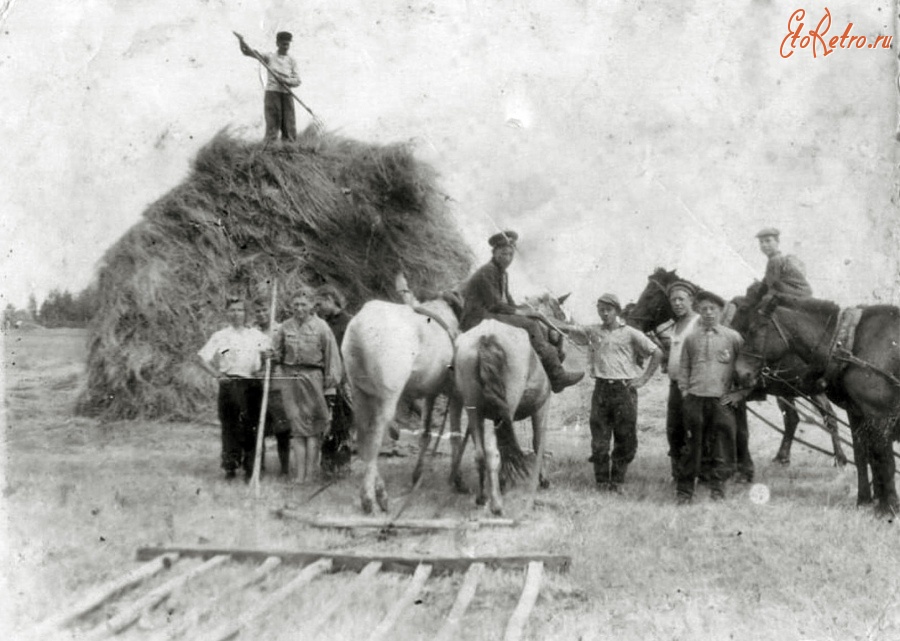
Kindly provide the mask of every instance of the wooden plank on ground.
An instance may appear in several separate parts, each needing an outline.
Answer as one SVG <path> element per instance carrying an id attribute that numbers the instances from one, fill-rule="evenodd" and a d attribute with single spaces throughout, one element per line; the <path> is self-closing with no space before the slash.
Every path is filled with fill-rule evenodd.
<path id="1" fill-rule="evenodd" d="M 483 563 L 476 563 L 471 565 L 467 571 L 462 585 L 455 601 L 447 617 L 444 625 L 434 641 L 451 641 L 459 636 L 459 625 L 477 589 L 478 584 L 485 567 Z"/>
<path id="2" fill-rule="evenodd" d="M 529 562 L 525 582 L 519 602 L 507 625 L 503 641 L 518 641 L 522 638 L 527 621 L 534 606 L 539 593 L 543 574 L 543 565 L 539 562 Z"/>
<path id="3" fill-rule="evenodd" d="M 482 563 L 491 569 L 506 568 L 519 568 L 533 561 L 540 561 L 546 571 L 567 572 L 571 564 L 571 557 L 565 555 L 531 554 L 500 556 L 451 557 L 434 557 L 395 555 L 391 556 L 335 554 L 328 551 L 302 551 L 225 548 L 211 548 L 194 546 L 143 548 L 137 549 L 137 559 L 148 560 L 161 554 L 178 553 L 185 557 L 198 557 L 207 558 L 221 554 L 231 555 L 235 560 L 261 560 L 269 556 L 279 556 L 285 564 L 307 564 L 322 558 L 329 558 L 333 560 L 332 571 L 346 570 L 359 572 L 371 561 L 381 561 L 383 571 L 412 573 L 419 564 L 425 563 L 432 565 L 434 574 L 438 575 L 455 572 L 463 572 L 474 563 Z"/>
<path id="4" fill-rule="evenodd" d="M 432 566 L 427 564 L 421 564 L 416 569 L 414 574 L 402 596 L 394 605 L 369 637 L 367 641 L 383 641 L 399 619 L 405 609 L 409 607 L 415 601 L 432 571 Z"/>
<path id="5" fill-rule="evenodd" d="M 204 603 L 187 611 L 178 625 L 170 628 L 164 628 L 149 640 L 152 641 L 167 641 L 181 637 L 208 617 L 219 603 L 226 598 L 251 586 L 260 581 L 270 572 L 281 564 L 281 560 L 277 557 L 268 557 L 264 562 L 240 580 L 226 587 Z"/>
<path id="6" fill-rule="evenodd" d="M 303 568 L 294 579 L 271 594 L 263 598 L 252 607 L 241 614 L 237 621 L 224 624 L 209 634 L 203 637 L 204 641 L 223 641 L 234 636 L 299 589 L 306 585 L 319 575 L 330 570 L 332 566 L 331 559 L 322 558 Z"/>
<path id="7" fill-rule="evenodd" d="M 172 552 L 165 552 L 140 560 L 149 561 L 141 566 L 130 571 L 124 575 L 92 590 L 78 602 L 46 620 L 37 627 L 33 634 L 33 638 L 41 638 L 59 629 L 80 617 L 92 611 L 121 592 L 170 567 L 179 557 L 178 553 Z"/>
<path id="8" fill-rule="evenodd" d="M 135 601 L 121 611 L 115 616 L 96 627 L 83 636 L 84 641 L 92 641 L 116 634 L 135 622 L 144 612 L 155 607 L 172 593 L 194 578 L 225 563 L 230 558 L 226 555 L 218 555 L 179 575 L 172 578 Z"/>
<path id="9" fill-rule="evenodd" d="M 490 518 L 474 520 L 450 519 L 399 519 L 395 520 L 376 518 L 352 516 L 324 517 L 311 517 L 299 512 L 287 509 L 280 509 L 275 511 L 278 516 L 292 519 L 315 528 L 346 529 L 381 529 L 442 530 L 475 529 L 483 527 L 512 527 L 519 524 L 516 520 L 504 518 Z"/>
<path id="10" fill-rule="evenodd" d="M 307 638 L 315 638 L 320 628 L 325 625 L 332 615 L 344 605 L 349 602 L 352 597 L 360 591 L 381 568 L 381 563 L 376 561 L 368 564 L 355 578 L 352 584 L 340 592 L 320 610 L 314 619 L 304 626 L 303 636 Z"/>

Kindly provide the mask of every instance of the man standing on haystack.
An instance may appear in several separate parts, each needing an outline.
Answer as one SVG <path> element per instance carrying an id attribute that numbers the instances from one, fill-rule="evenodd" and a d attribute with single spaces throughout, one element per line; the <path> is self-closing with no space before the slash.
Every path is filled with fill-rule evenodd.
<path id="1" fill-rule="evenodd" d="M 490 318 L 525 329 L 528 333 L 531 344 L 538 356 L 550 380 L 553 392 L 557 393 L 581 380 L 585 372 L 567 372 L 562 366 L 558 349 L 549 342 L 541 323 L 541 314 L 526 306 L 517 306 L 509 294 L 507 269 L 512 262 L 518 236 L 516 232 L 507 230 L 493 235 L 487 240 L 492 249 L 492 259 L 473 274 L 463 287 L 464 307 L 460 325 L 460 331 L 467 331 L 485 319 Z"/>
<path id="2" fill-rule="evenodd" d="M 798 297 L 812 297 L 812 289 L 806 278 L 804 265 L 796 256 L 782 254 L 779 248 L 780 238 L 780 233 L 778 229 L 769 226 L 757 233 L 760 249 L 768 258 L 763 282 L 767 285 L 769 291 L 776 292 Z"/>
<path id="3" fill-rule="evenodd" d="M 276 140 L 280 130 L 283 140 L 296 140 L 296 118 L 293 97 L 289 88 L 301 85 L 296 62 L 288 53 L 292 40 L 292 34 L 288 32 L 279 32 L 276 36 L 276 52 L 268 54 L 260 54 L 252 50 L 241 38 L 240 49 L 245 56 L 262 59 L 267 68 L 267 81 L 264 100 L 264 111 L 266 126 L 265 140 L 270 141 Z"/>
<path id="4" fill-rule="evenodd" d="M 258 329 L 247 327 L 244 300 L 232 296 L 226 302 L 226 315 L 229 326 L 214 333 L 198 353 L 200 367 L 219 381 L 218 402 L 218 413 L 222 430 L 222 465 L 228 479 L 235 478 L 238 467 L 243 467 L 247 480 L 252 474 L 256 441 L 256 434 L 262 399 L 262 390 L 258 383 L 259 372 L 262 366 L 262 357 L 271 354 L 271 340 Z"/>

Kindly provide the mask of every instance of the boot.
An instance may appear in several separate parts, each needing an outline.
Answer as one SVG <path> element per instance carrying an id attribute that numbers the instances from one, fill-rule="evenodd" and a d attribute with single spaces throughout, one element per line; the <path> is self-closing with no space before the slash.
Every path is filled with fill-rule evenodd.
<path id="1" fill-rule="evenodd" d="M 584 376 L 584 372 L 568 372 L 562 366 L 556 349 L 548 344 L 546 348 L 537 353 L 539 357 L 551 383 L 551 388 L 554 393 L 559 393 L 564 389 L 579 382 Z"/>

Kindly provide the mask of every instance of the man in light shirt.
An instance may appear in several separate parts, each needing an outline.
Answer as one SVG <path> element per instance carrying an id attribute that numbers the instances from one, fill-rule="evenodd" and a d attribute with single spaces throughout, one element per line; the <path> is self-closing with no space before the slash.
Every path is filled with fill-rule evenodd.
<path id="1" fill-rule="evenodd" d="M 258 422 L 261 406 L 261 390 L 257 380 L 262 364 L 262 358 L 271 354 L 271 340 L 258 329 L 246 327 L 246 315 L 244 302 L 239 298 L 228 298 L 226 305 L 226 315 L 229 326 L 214 333 L 203 347 L 198 351 L 199 363 L 202 369 L 219 381 L 218 414 L 221 425 L 222 443 L 221 464 L 226 473 L 226 478 L 235 478 L 238 467 L 242 467 L 248 480 L 252 474 Z"/>
<path id="2" fill-rule="evenodd" d="M 296 61 L 288 53 L 292 40 L 292 34 L 288 32 L 279 32 L 276 36 L 276 52 L 268 54 L 259 54 L 268 67 L 264 103 L 264 111 L 266 126 L 265 140 L 276 140 L 280 130 L 283 140 L 296 140 L 296 118 L 293 100 L 290 89 L 301 85 L 301 80 L 298 74 Z M 255 58 L 254 53 L 242 39 L 240 45 L 241 52 L 246 56 Z"/>
<path id="3" fill-rule="evenodd" d="M 683 417 L 683 399 L 678 383 L 684 338 L 696 328 L 699 317 L 693 308 L 696 289 L 693 284 L 683 281 L 676 281 L 667 288 L 667 294 L 674 318 L 674 324 L 671 331 L 671 340 L 666 369 L 670 382 L 667 406 L 666 433 L 669 446 L 668 455 L 670 459 L 673 479 L 677 477 L 677 467 L 678 459 L 686 441 Z"/>
<path id="4" fill-rule="evenodd" d="M 620 317 L 622 309 L 617 296 L 604 293 L 597 301 L 597 310 L 601 320 L 599 325 L 580 326 L 561 323 L 559 325 L 575 343 L 589 346 L 590 353 L 590 374 L 595 380 L 590 419 L 592 457 L 595 478 L 599 489 L 620 492 L 628 465 L 633 461 L 637 450 L 637 390 L 649 381 L 662 359 L 662 351 L 644 334 L 626 324 Z M 638 358 L 651 358 L 644 370 L 638 364 Z M 614 447 L 610 454 L 611 439 Z"/>
<path id="5" fill-rule="evenodd" d="M 734 411 L 725 404 L 725 397 L 731 389 L 735 361 L 743 345 L 743 339 L 737 332 L 720 324 L 725 302 L 713 292 L 702 291 L 695 296 L 701 323 L 684 339 L 677 381 L 683 397 L 683 416 L 686 441 L 679 458 L 677 474 L 677 497 L 679 504 L 689 503 L 692 499 L 696 480 L 700 473 L 705 448 L 711 456 L 710 483 L 713 500 L 723 499 L 725 482 L 733 474 L 736 430 Z"/>

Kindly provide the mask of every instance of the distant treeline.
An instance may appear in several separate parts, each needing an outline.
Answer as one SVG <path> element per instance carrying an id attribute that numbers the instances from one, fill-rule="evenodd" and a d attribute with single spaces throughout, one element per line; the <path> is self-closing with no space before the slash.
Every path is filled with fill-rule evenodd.
<path id="1" fill-rule="evenodd" d="M 34 295 L 29 298 L 27 310 L 19 310 L 9 303 L 3 313 L 3 319 L 4 327 L 14 326 L 23 321 L 32 321 L 48 328 L 67 327 L 73 327 L 78 328 L 87 326 L 96 310 L 98 298 L 96 288 L 92 286 L 75 295 L 66 290 L 62 291 L 55 289 L 50 292 L 38 309 Z"/>

